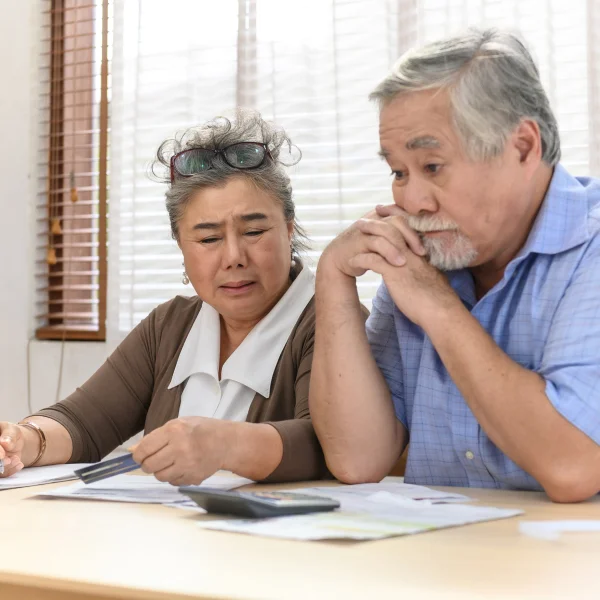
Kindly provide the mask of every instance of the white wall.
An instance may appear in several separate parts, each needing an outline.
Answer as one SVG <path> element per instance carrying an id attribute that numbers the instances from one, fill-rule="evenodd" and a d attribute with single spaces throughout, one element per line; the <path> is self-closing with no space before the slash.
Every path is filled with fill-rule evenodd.
<path id="1" fill-rule="evenodd" d="M 0 309 L 0 420 L 15 420 L 27 415 L 27 359 L 28 341 L 34 333 L 33 228 L 33 207 L 35 202 L 36 186 L 34 167 L 37 138 L 36 124 L 37 90 L 36 86 L 39 25 L 39 4 L 33 0 L 12 0 L 0 22 Z M 31 404 L 35 410 L 53 402 L 56 394 L 61 345 L 56 342 L 34 342 L 29 347 L 31 360 Z M 60 395 L 64 397 L 91 374 L 103 361 L 107 352 L 105 343 L 72 342 L 65 345 L 62 385 Z"/>

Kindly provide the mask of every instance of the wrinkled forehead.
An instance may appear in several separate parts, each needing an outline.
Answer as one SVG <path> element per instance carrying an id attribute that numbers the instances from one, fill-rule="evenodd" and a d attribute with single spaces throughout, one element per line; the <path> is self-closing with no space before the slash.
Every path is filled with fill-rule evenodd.
<path id="1" fill-rule="evenodd" d="M 226 185 L 217 187 L 208 187 L 199 189 L 191 195 L 187 204 L 185 214 L 194 218 L 213 221 L 221 221 L 226 220 L 239 221 L 242 215 L 253 213 L 261 213 L 271 218 L 282 212 L 279 202 L 270 194 L 246 179 L 236 179 L 229 181 Z"/>
<path id="2" fill-rule="evenodd" d="M 457 139 L 454 129 L 450 104 L 447 93 L 435 89 L 422 92 L 408 93 L 394 98 L 383 107 L 380 114 L 379 131 L 381 146 L 381 155 L 386 156 L 393 152 L 400 150 L 443 149 L 447 146 L 453 146 Z"/>

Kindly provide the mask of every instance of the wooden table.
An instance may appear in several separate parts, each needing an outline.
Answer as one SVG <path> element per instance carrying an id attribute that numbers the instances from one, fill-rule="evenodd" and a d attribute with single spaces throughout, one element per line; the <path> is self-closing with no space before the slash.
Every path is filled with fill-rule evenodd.
<path id="1" fill-rule="evenodd" d="M 150 599 L 173 600 L 204 598 L 268 599 L 359 598 L 370 600 L 385 598 L 425 599 L 568 598 L 600 599 L 600 533 L 564 534 L 559 542 L 550 542 L 530 538 L 518 533 L 518 518 L 372 542 L 302 542 L 270 539 L 202 530 L 194 525 L 203 515 L 161 506 L 75 500 L 46 500 L 33 498 L 42 487 L 0 491 L 0 539 L 3 547 L 0 569 L 0 600 Z M 485 505 L 525 509 L 525 520 L 600 519 L 600 498 L 577 505 L 553 505 L 543 494 L 454 488 Z"/>

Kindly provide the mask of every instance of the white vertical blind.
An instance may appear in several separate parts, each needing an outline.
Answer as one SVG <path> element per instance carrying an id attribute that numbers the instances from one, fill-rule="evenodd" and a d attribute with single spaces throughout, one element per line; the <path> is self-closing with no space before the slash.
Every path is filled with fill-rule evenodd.
<path id="1" fill-rule="evenodd" d="M 237 104 L 254 108 L 283 127 L 304 153 L 301 162 L 290 170 L 299 220 L 312 238 L 310 257 L 313 266 L 326 244 L 341 230 L 377 204 L 391 202 L 390 179 L 385 165 L 378 159 L 377 113 L 366 97 L 405 48 L 459 31 L 470 25 L 503 27 L 522 32 L 535 56 L 559 122 L 563 144 L 563 163 L 576 174 L 598 173 L 600 124 L 599 10 L 594 0 L 527 0 L 240 0 L 170 0 L 167 10 L 162 0 L 121 0 L 115 4 L 112 112 L 112 170 L 109 228 L 109 330 L 114 340 L 130 329 L 155 306 L 179 293 L 190 294 L 194 291 L 181 285 L 181 259 L 176 244 L 172 241 L 164 203 L 164 187 L 148 178 L 147 169 L 160 142 L 181 130 L 233 110 Z M 359 283 L 362 300 L 369 305 L 379 279 L 367 274 Z"/>
<path id="2" fill-rule="evenodd" d="M 538 66 L 542 80 L 559 125 L 562 150 L 562 162 L 572 173 L 581 175 L 600 174 L 598 162 L 598 146 L 600 133 L 598 117 L 600 57 L 598 45 L 600 38 L 600 9 L 598 0 L 461 0 L 420 0 L 419 36 L 424 43 L 461 31 L 471 26 L 504 28 L 522 35 Z"/>

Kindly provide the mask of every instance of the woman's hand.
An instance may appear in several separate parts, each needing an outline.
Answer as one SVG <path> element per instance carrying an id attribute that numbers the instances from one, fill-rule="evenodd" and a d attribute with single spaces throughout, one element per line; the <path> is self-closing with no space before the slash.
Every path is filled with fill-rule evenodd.
<path id="1" fill-rule="evenodd" d="M 24 430 L 16 424 L 8 422 L 0 422 L 0 458 L 3 462 L 4 466 L 4 471 L 0 477 L 8 477 L 23 469 L 22 455 L 25 444 L 25 439 Z"/>
<path id="2" fill-rule="evenodd" d="M 201 417 L 184 417 L 172 420 L 145 436 L 133 451 L 133 459 L 140 464 L 143 471 L 154 475 L 158 480 L 168 482 L 174 485 L 196 485 L 223 468 L 227 461 L 227 455 L 232 446 L 232 439 L 227 433 L 230 422 Z"/>

